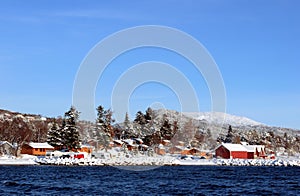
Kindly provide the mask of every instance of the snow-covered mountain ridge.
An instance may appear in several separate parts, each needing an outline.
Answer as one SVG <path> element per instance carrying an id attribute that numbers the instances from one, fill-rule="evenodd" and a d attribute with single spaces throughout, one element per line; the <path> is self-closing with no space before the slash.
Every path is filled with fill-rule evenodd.
<path id="1" fill-rule="evenodd" d="M 205 120 L 209 123 L 212 124 L 216 124 L 221 125 L 226 124 L 234 126 L 254 126 L 263 125 L 263 123 L 260 123 L 246 117 L 237 116 L 225 113 L 219 112 L 183 112 L 183 114 L 196 120 Z"/>

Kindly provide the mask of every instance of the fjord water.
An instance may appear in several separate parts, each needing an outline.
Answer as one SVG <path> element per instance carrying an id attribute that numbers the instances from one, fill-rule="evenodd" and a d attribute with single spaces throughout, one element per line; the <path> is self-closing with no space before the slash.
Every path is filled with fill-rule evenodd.
<path id="1" fill-rule="evenodd" d="M 76 167 L 54 166 L 0 166 L 0 195 L 105 195 L 117 194 L 122 195 L 300 195 L 300 167 L 240 167 L 206 166 L 167 166 L 152 170 L 136 172 L 136 171 L 121 170 L 113 167 Z"/>

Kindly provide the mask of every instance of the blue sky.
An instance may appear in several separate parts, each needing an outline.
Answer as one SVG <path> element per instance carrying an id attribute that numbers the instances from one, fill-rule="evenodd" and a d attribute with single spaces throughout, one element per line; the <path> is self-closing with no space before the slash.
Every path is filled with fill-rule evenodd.
<path id="1" fill-rule="evenodd" d="M 227 93 L 227 113 L 247 117 L 266 124 L 300 129 L 300 62 L 298 58 L 300 53 L 300 25 L 299 1 L 255 1 L 238 0 L 234 1 L 217 0 L 203 1 L 166 1 L 14 1 L 0 1 L 0 108 L 29 113 L 34 113 L 50 116 L 61 116 L 72 104 L 73 83 L 82 60 L 97 43 L 111 34 L 126 28 L 142 25 L 162 25 L 176 28 L 191 35 L 203 44 L 215 60 L 222 74 Z M 154 60 L 169 63 L 185 74 L 192 84 L 196 91 L 200 101 L 200 110 L 205 111 L 210 111 L 211 107 L 209 91 L 205 82 L 188 61 L 169 51 L 164 51 L 153 48 L 144 48 L 131 51 L 114 60 L 101 77 L 96 90 L 95 105 L 102 104 L 106 107 L 110 107 L 110 96 L 113 86 L 120 75 L 133 65 L 141 62 Z M 153 103 L 161 103 L 167 108 L 179 110 L 180 104 L 172 89 L 157 83 L 148 83 L 137 88 L 130 99 L 130 113 L 132 117 L 137 110 L 144 110 Z"/>

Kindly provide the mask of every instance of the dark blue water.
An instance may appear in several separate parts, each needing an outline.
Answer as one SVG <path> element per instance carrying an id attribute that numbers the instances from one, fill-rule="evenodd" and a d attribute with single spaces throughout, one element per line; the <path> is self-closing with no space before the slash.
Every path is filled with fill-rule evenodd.
<path id="1" fill-rule="evenodd" d="M 103 195 L 173 195 L 300 195 L 300 167 L 228 167 L 206 166 L 173 166 L 163 167 L 153 170 L 138 172 L 122 170 L 112 167 L 73 167 L 51 166 L 0 166 L 0 195 Z"/>

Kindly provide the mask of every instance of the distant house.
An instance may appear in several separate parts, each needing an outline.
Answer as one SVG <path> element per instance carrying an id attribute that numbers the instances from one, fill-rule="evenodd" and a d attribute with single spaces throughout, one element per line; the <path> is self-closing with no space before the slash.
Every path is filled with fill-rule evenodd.
<path id="1" fill-rule="evenodd" d="M 14 146 L 10 143 L 6 141 L 0 141 L 0 155 L 13 155 L 15 154 L 15 150 L 16 150 Z"/>
<path id="2" fill-rule="evenodd" d="M 216 157 L 218 157 L 226 159 L 237 159 L 235 158 L 242 159 L 247 159 L 248 157 L 248 152 L 246 148 L 243 145 L 239 144 L 224 143 L 217 147 L 216 151 Z"/>
<path id="3" fill-rule="evenodd" d="M 184 149 L 182 152 L 181 150 L 181 155 L 200 155 L 200 153 L 201 151 L 195 148 L 188 148 Z"/>
<path id="4" fill-rule="evenodd" d="M 114 144 L 114 147 L 122 147 L 122 146 L 124 142 L 120 140 L 113 140 Z"/>
<path id="5" fill-rule="evenodd" d="M 80 152 L 85 152 L 89 154 L 93 152 L 94 147 L 89 145 L 80 145 L 82 146 L 78 149 L 76 149 Z"/>
<path id="6" fill-rule="evenodd" d="M 162 143 L 164 146 L 169 146 L 171 142 L 170 140 L 163 140 Z"/>
<path id="7" fill-rule="evenodd" d="M 54 147 L 50 145 L 47 143 L 39 143 L 29 142 L 31 143 L 24 144 L 22 147 L 21 154 L 26 154 L 38 156 L 44 156 L 46 155 L 46 151 L 54 151 Z"/>
<path id="8" fill-rule="evenodd" d="M 138 145 L 136 144 L 136 140 L 128 139 L 122 141 L 125 143 L 122 145 L 125 145 L 129 151 L 135 150 L 138 149 Z"/>
<path id="9" fill-rule="evenodd" d="M 139 138 L 134 138 L 134 139 L 136 142 L 136 144 L 143 144 L 143 140 Z"/>
<path id="10" fill-rule="evenodd" d="M 185 144 L 186 143 L 182 141 L 178 141 L 178 146 L 184 146 Z"/>
<path id="11" fill-rule="evenodd" d="M 166 154 L 166 150 L 164 146 L 161 144 L 159 144 L 158 147 L 157 146 L 155 150 L 157 154 L 161 155 L 165 155 Z"/>
<path id="12" fill-rule="evenodd" d="M 181 153 L 184 148 L 183 146 L 174 146 L 170 148 L 169 147 L 169 152 L 172 154 L 181 154 Z"/>
<path id="13" fill-rule="evenodd" d="M 147 151 L 149 147 L 149 146 L 144 144 L 140 144 L 138 147 L 139 151 Z"/>

